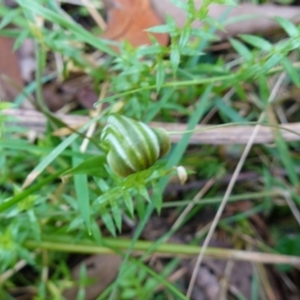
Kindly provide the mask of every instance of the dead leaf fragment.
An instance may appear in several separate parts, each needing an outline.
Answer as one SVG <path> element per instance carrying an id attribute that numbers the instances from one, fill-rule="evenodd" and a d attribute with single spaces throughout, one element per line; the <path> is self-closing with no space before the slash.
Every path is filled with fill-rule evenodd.
<path id="1" fill-rule="evenodd" d="M 0 97 L 1 99 L 10 101 L 14 99 L 19 93 L 23 88 L 23 82 L 21 76 L 19 65 L 18 58 L 15 52 L 13 52 L 13 40 L 6 37 L 0 37 L 0 47 L 1 51 L 0 60 Z"/>
<path id="2" fill-rule="evenodd" d="M 95 281 L 92 284 L 86 287 L 85 294 L 85 300 L 92 300 L 97 298 L 101 293 L 114 279 L 118 273 L 119 267 L 122 260 L 121 256 L 106 254 L 101 255 L 95 255 L 91 256 L 84 260 L 72 270 L 73 279 L 77 280 L 79 279 L 80 269 L 82 264 L 84 264 L 87 270 L 87 277 Z M 78 290 L 78 286 L 73 288 L 69 289 L 64 292 L 64 298 L 68 300 L 76 299 L 76 297 Z"/>
<path id="3" fill-rule="evenodd" d="M 168 34 L 163 34 L 149 33 L 145 30 L 154 26 L 161 25 L 162 23 L 158 16 L 152 8 L 148 0 L 115 0 L 111 1 L 106 1 L 110 8 L 108 11 L 108 17 L 107 28 L 101 37 L 118 42 L 126 40 L 130 42 L 135 47 L 142 45 L 151 45 L 150 35 L 154 36 L 161 45 L 167 45 L 168 41 Z"/>

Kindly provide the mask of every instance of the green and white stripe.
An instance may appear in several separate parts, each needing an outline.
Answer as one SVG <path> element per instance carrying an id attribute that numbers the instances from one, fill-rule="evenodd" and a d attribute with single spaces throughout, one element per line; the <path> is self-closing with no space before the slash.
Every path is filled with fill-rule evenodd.
<path id="1" fill-rule="evenodd" d="M 144 170 L 152 166 L 158 158 L 168 153 L 170 149 L 170 139 L 167 132 L 164 129 L 160 128 L 153 129 L 145 124 L 117 114 L 113 114 L 109 116 L 106 127 L 105 127 L 101 136 L 101 140 L 105 141 L 109 147 L 109 152 L 107 158 L 108 165 L 111 167 L 114 172 L 123 177 L 125 177 L 133 173 Z"/>

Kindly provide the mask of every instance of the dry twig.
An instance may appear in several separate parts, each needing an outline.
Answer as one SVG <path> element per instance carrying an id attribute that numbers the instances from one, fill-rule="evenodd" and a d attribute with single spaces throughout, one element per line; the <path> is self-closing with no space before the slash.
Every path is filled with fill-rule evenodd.
<path id="1" fill-rule="evenodd" d="M 234 144 L 247 144 L 255 126 L 231 126 L 219 128 L 212 128 L 212 126 L 206 125 L 198 125 L 195 129 L 200 131 L 194 133 L 189 142 L 194 145 L 201 144 L 227 145 Z M 26 128 L 40 132 L 43 132 L 47 121 L 43 114 L 33 110 L 8 109 L 4 110 L 4 114 L 15 118 L 7 124 L 14 124 Z M 280 131 L 283 137 L 288 142 L 300 140 L 300 122 L 295 123 L 283 124 L 282 123 Z M 259 144 L 274 143 L 274 135 L 271 128 L 263 125 L 252 143 Z M 87 122 L 90 118 L 82 116 L 64 115 L 59 115 L 58 117 L 69 126 L 74 128 L 78 128 Z M 150 122 L 150 126 L 157 127 L 162 127 L 169 131 L 182 131 L 186 130 L 186 124 L 155 122 Z M 172 143 L 177 143 L 183 135 L 178 133 L 170 135 Z"/>

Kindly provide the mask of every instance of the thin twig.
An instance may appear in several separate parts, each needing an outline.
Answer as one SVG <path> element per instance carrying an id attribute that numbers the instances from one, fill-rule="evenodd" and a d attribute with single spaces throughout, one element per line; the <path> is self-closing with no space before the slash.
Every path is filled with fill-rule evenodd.
<path id="1" fill-rule="evenodd" d="M 216 178 L 212 178 L 207 182 L 201 190 L 197 193 L 193 199 L 184 210 L 173 225 L 172 228 L 172 230 L 176 229 L 183 221 L 186 216 L 192 209 L 198 201 L 198 200 L 202 198 L 211 187 L 215 184 L 216 180 Z"/>
<path id="2" fill-rule="evenodd" d="M 28 264 L 28 262 L 27 261 L 22 259 L 15 264 L 13 268 L 9 269 L 2 274 L 0 276 L 0 285 L 12 276 L 18 272 Z M 36 253 L 32 253 L 31 256 L 32 260 L 36 255 Z"/>
<path id="3" fill-rule="evenodd" d="M 219 221 L 235 184 L 239 174 L 250 151 L 252 147 L 254 140 L 260 129 L 262 125 L 256 125 L 250 138 L 247 144 L 237 165 L 230 182 L 214 219 L 207 235 L 205 239 L 202 247 L 197 259 L 193 272 L 189 285 L 187 293 L 187 297 L 190 298 L 195 282 L 198 270 L 200 266 L 204 256 L 205 251 L 211 239 Z M 275 98 L 281 84 L 285 76 L 284 72 L 278 79 L 272 91 L 268 100 L 268 103 L 272 103 Z M 266 115 L 265 111 L 261 113 L 259 118 L 258 123 L 261 123 L 264 119 Z"/>
<path id="4" fill-rule="evenodd" d="M 86 138 L 84 139 L 80 148 L 81 153 L 82 152 L 85 152 L 87 148 L 89 142 L 96 128 L 97 124 L 95 121 L 94 123 L 92 123 L 88 129 L 86 134 Z M 107 91 L 108 83 L 109 82 L 104 82 L 102 85 L 101 92 L 99 97 L 99 101 L 100 101 L 104 99 Z M 94 116 L 98 116 L 102 108 L 102 104 L 98 105 L 95 111 Z"/>
<path id="5" fill-rule="evenodd" d="M 208 247 L 206 250 L 206 256 L 209 257 L 228 260 L 230 259 L 255 263 L 272 264 L 286 264 L 299 267 L 300 265 L 300 257 L 278 254 L 239 250 L 219 248 L 214 248 Z M 41 241 L 29 240 L 23 243 L 25 247 L 32 249 L 46 249 L 54 251 L 73 253 L 94 254 L 100 254 L 109 253 L 119 255 L 111 249 L 117 249 L 116 244 L 120 242 L 113 239 L 105 238 L 102 242 L 107 246 L 100 246 L 96 244 L 88 243 L 82 243 L 84 244 L 68 242 L 67 238 L 65 243 L 49 241 Z M 170 243 L 158 245 L 153 253 L 157 257 L 163 257 L 170 258 L 179 257 L 188 258 L 193 257 L 203 248 L 196 246 L 188 246 L 180 244 Z M 153 243 L 146 241 L 138 241 L 135 246 L 133 252 L 134 255 L 143 255 L 148 249 L 153 247 Z M 130 244 L 131 240 L 121 240 L 121 244 L 118 248 L 120 250 L 126 251 Z"/>
<path id="6" fill-rule="evenodd" d="M 92 17 L 99 27 L 103 30 L 107 29 L 106 28 L 106 24 L 102 17 L 98 12 L 94 5 L 91 4 L 89 0 L 82 0 L 82 3 L 85 5 L 89 12 Z"/>
<path id="7" fill-rule="evenodd" d="M 292 199 L 290 195 L 288 193 L 284 192 L 282 192 L 282 195 L 286 201 L 291 211 L 299 225 L 300 225 L 300 213 L 295 203 Z"/>
<path id="8" fill-rule="evenodd" d="M 212 126 L 206 125 L 198 125 L 190 140 L 190 144 L 197 145 L 201 144 L 220 145 L 247 144 L 255 126 L 246 125 L 212 128 Z M 17 125 L 32 130 L 40 132 L 44 132 L 47 120 L 45 116 L 37 111 L 33 110 L 11 109 L 2 110 L 3 115 L 13 117 L 5 123 L 9 126 Z M 300 140 L 300 136 L 290 131 L 292 131 L 300 133 L 300 122 L 296 123 L 285 124 L 281 126 L 287 130 L 280 129 L 283 139 L 288 142 Z M 81 116 L 56 114 L 57 117 L 72 128 L 78 128 L 89 121 L 89 117 Z M 259 133 L 254 140 L 254 144 L 259 144 L 274 143 L 274 133 L 270 127 L 265 126 L 260 129 Z M 184 131 L 186 128 L 186 124 L 178 123 L 150 122 L 150 127 L 161 127 L 168 131 Z M 177 143 L 183 135 L 179 133 L 170 135 L 171 143 Z"/>

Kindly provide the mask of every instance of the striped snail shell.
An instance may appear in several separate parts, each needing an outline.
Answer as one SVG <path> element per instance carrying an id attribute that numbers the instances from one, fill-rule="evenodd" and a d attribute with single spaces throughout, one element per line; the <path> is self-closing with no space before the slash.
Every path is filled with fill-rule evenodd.
<path id="1" fill-rule="evenodd" d="M 125 177 L 129 175 L 150 168 L 156 161 L 156 160 L 165 155 L 169 152 L 171 143 L 167 132 L 161 128 L 152 128 L 143 123 L 118 114 L 113 114 L 108 117 L 107 124 L 102 132 L 101 139 L 108 145 L 109 151 L 107 157 L 108 164 L 113 171 L 122 177 Z"/>

